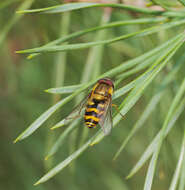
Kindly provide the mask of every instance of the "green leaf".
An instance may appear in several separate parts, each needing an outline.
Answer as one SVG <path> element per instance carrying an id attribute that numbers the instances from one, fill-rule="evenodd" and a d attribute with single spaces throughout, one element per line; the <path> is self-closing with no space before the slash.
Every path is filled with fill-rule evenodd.
<path id="1" fill-rule="evenodd" d="M 184 131 L 184 135 L 181 147 L 180 154 L 177 166 L 174 174 L 173 177 L 171 184 L 169 188 L 169 190 L 175 190 L 178 182 L 178 180 L 180 177 L 180 173 L 182 170 L 183 159 L 185 159 L 185 129 Z"/>
<path id="2" fill-rule="evenodd" d="M 18 141 L 22 140 L 30 135 L 40 127 L 52 114 L 64 104 L 68 100 L 70 96 L 69 96 L 64 99 L 60 101 L 56 104 L 51 107 L 39 117 L 24 131 L 14 140 L 14 144 L 15 143 Z"/>
<path id="3" fill-rule="evenodd" d="M 73 44 L 59 46 L 45 46 L 37 48 L 16 51 L 16 53 L 35 53 L 54 52 L 71 50 L 82 49 L 88 48 L 99 45 L 103 45 L 113 43 L 117 41 L 118 41 L 130 38 L 130 37 L 137 36 L 138 34 L 147 32 L 153 30 L 153 27 L 149 28 L 139 31 L 124 35 L 108 40 L 104 40 L 95 42 L 89 42 L 85 43 Z M 158 30 L 158 27 L 157 28 Z M 156 31 L 156 28 L 155 29 Z"/>
<path id="4" fill-rule="evenodd" d="M 79 119 L 76 119 L 71 125 L 67 127 L 65 131 L 60 135 L 50 150 L 45 158 L 45 160 L 48 160 L 49 157 L 53 156 L 62 145 L 64 141 L 67 136 L 76 126 L 79 122 Z"/>
<path id="5" fill-rule="evenodd" d="M 154 14 L 159 15 L 163 13 L 163 11 L 153 10 L 145 8 L 141 8 L 128 5 L 121 4 L 115 3 L 116 4 L 102 3 L 70 3 L 66 4 L 60 5 L 50 7 L 37 9 L 29 10 L 22 10 L 16 12 L 19 13 L 54 13 L 60 13 L 68 11 L 77 10 L 85 8 L 102 7 L 109 7 L 122 9 L 137 12 L 147 14 Z"/>
<path id="6" fill-rule="evenodd" d="M 133 136 L 144 124 L 147 119 L 151 113 L 155 108 L 157 104 L 158 104 L 164 93 L 165 88 L 167 87 L 169 83 L 173 81 L 175 77 L 177 72 L 178 72 L 182 65 L 181 61 L 184 60 L 185 56 L 184 55 L 183 59 L 180 59 L 178 63 L 174 65 L 171 72 L 169 73 L 168 73 L 167 77 L 165 77 L 161 84 L 158 88 L 156 93 L 155 94 L 151 99 L 147 106 L 146 107 L 144 111 L 137 122 L 136 122 L 134 126 L 126 138 L 123 142 L 119 149 L 115 155 L 113 159 L 114 160 L 118 157 L 123 150 L 126 145 L 128 142 Z"/>
<path id="7" fill-rule="evenodd" d="M 104 40 L 95 42 L 81 43 L 77 44 L 61 45 L 62 46 L 56 45 L 50 46 L 50 45 L 37 48 L 16 51 L 16 53 L 35 53 L 54 52 L 72 50 L 88 48 L 93 46 L 109 44 L 122 40 L 127 39 L 134 36 L 140 36 L 152 34 L 161 30 L 161 29 L 165 29 L 170 28 L 175 26 L 180 25 L 185 23 L 185 19 L 183 20 L 182 20 L 166 24 L 153 27 L 152 27 L 139 31 L 124 35 L 108 40 Z"/>
<path id="8" fill-rule="evenodd" d="M 140 61 L 137 61 L 138 66 L 134 68 L 129 71 L 127 71 L 124 73 L 118 76 L 119 77 L 117 78 L 122 80 L 131 75 L 142 70 L 146 67 L 147 67 L 156 59 L 157 55 L 154 56 L 150 55 L 152 56 L 147 59 L 148 58 L 144 58 L 144 60 L 141 64 Z M 45 90 L 45 91 L 49 93 L 60 94 L 72 93 L 80 87 L 83 85 L 81 84 L 79 85 L 66 86 L 57 88 L 52 88 Z M 131 89 L 141 81 L 139 80 L 135 80 L 129 83 L 125 86 L 115 91 L 113 95 L 113 100 L 123 95 Z M 128 64 L 126 63 L 123 65 L 126 66 L 128 68 L 130 68 L 132 66 L 129 61 Z M 58 126 L 58 124 L 56 128 L 60 127 Z M 63 121 L 62 124 L 63 125 L 64 125 Z M 125 67 L 124 71 L 126 69 Z"/>
<path id="9" fill-rule="evenodd" d="M 151 161 L 150 162 L 148 170 L 147 175 L 145 182 L 145 187 L 149 188 L 149 189 L 151 188 L 156 165 L 158 156 L 162 142 L 163 138 L 165 137 L 165 133 L 166 129 L 168 126 L 168 124 L 172 117 L 173 116 L 172 113 L 175 113 L 175 109 L 183 94 L 185 90 L 185 81 L 184 79 L 180 88 L 171 105 L 166 118 L 165 119 L 162 129 L 160 133 L 160 135 L 157 143 L 157 147 L 155 147 L 155 151 Z M 182 45 L 184 41 L 182 40 L 179 41 L 181 42 L 176 44 L 176 49 L 175 51 Z M 129 177 L 134 173 L 130 174 L 129 175 L 128 177 Z M 173 51 L 172 53 L 174 53 Z"/>
<path id="10" fill-rule="evenodd" d="M 166 10 L 171 10 L 169 6 L 171 5 L 168 4 L 168 0 L 167 3 L 164 1 L 157 0 L 153 0 L 151 1 L 155 4 L 153 5 L 157 5 L 161 7 Z"/>
<path id="11" fill-rule="evenodd" d="M 180 178 L 179 186 L 178 190 L 184 190 L 185 186 L 185 179 L 184 181 L 185 177 L 185 157 L 184 157 L 182 165 L 181 173 Z"/>
<path id="12" fill-rule="evenodd" d="M 87 149 L 92 141 L 96 135 L 95 135 L 82 146 L 76 151 L 68 157 L 63 161 L 57 165 L 57 166 L 52 169 L 39 180 L 33 185 L 37 185 L 44 182 L 48 180 L 54 176 L 68 165 L 75 159 L 85 150 Z"/>
<path id="13" fill-rule="evenodd" d="M 160 91 L 162 92 L 159 92 L 153 96 L 148 104 L 145 109 L 141 116 L 132 129 L 126 138 L 121 145 L 119 149 L 116 153 L 113 159 L 114 160 L 118 159 L 117 158 L 123 150 L 128 142 L 135 133 L 142 127 L 143 127 L 145 122 L 149 116 L 155 108 L 159 102 L 162 97 L 164 93 L 164 91 Z"/>
<path id="14" fill-rule="evenodd" d="M 8 34 L 8 33 L 11 29 L 18 21 L 18 20 L 22 18 L 23 15 L 14 15 L 13 18 L 9 19 L 6 24 L 4 28 L 1 29 L 0 40 L 0 46 L 1 46 L 6 38 L 6 37 Z M 23 1 L 23 2 L 19 7 L 19 9 L 25 9 L 30 7 L 34 1 L 35 0 L 26 0 L 28 1 Z"/>
<path id="15" fill-rule="evenodd" d="M 184 6 L 185 6 L 185 0 L 177 0 Z"/>
<path id="16" fill-rule="evenodd" d="M 169 122 L 169 121 L 173 114 L 176 107 L 180 104 L 181 100 L 181 99 L 183 96 L 185 92 L 185 77 L 184 80 L 183 80 L 181 85 L 172 103 L 172 105 L 171 105 L 167 115 L 164 122 L 162 129 L 163 132 L 161 133 L 165 134 L 165 130 Z"/>
<path id="17" fill-rule="evenodd" d="M 120 79 L 122 80 L 132 75 L 133 74 L 134 74 L 142 70 L 143 70 L 151 65 L 155 60 L 159 54 L 155 54 L 157 55 L 152 56 L 148 59 L 147 59 L 142 62 L 138 64 L 140 65 L 135 65 L 137 66 L 133 68 L 128 71 L 125 72 L 117 76 L 116 79 L 120 80 Z"/>
<path id="18" fill-rule="evenodd" d="M 157 145 L 157 143 L 159 140 L 161 133 L 161 129 L 156 136 L 150 144 L 142 155 L 138 162 L 135 165 L 129 173 L 127 177 L 127 178 L 131 178 L 145 163 L 150 157 L 154 151 Z M 181 114 L 184 111 L 185 107 L 185 97 L 184 100 L 182 102 L 175 111 L 173 116 L 168 125 L 165 132 L 165 136 L 167 136 L 167 135 L 170 131 Z"/>
<path id="19" fill-rule="evenodd" d="M 179 104 L 183 95 L 184 95 L 185 89 L 185 77 L 173 101 L 170 107 L 166 117 L 163 124 L 161 131 L 159 140 L 155 149 L 151 160 L 149 166 L 147 173 L 147 175 L 145 179 L 145 183 L 144 188 L 146 190 L 150 190 L 152 186 L 154 174 L 155 171 L 158 158 L 158 157 L 163 140 L 165 136 L 165 132 L 169 122 L 175 112 L 175 109 Z M 183 43 L 182 41 L 181 43 Z"/>
<path id="20" fill-rule="evenodd" d="M 48 43 L 41 47 L 43 47 L 55 45 L 57 45 L 63 42 L 69 41 L 70 40 L 81 36 L 88 33 L 100 30 L 116 27 L 127 25 L 138 24 L 155 23 L 164 22 L 168 20 L 165 18 L 142 18 L 140 19 L 136 19 L 121 21 L 114 22 L 91 28 L 83 30 L 76 32 L 73 33 L 55 40 Z M 30 59 L 36 56 L 42 54 L 40 53 L 34 53 L 30 55 L 29 54 L 28 59 Z"/>
<path id="21" fill-rule="evenodd" d="M 175 18 L 180 17 L 184 18 L 185 16 L 185 15 L 184 11 L 166 11 L 168 12 L 164 12 L 163 15 L 163 16 L 170 17 L 174 17 Z"/>
<path id="22" fill-rule="evenodd" d="M 14 144 L 15 143 L 18 141 L 22 140 L 30 135 L 40 127 L 54 112 L 58 109 L 64 105 L 72 99 L 82 91 L 87 88 L 87 87 L 91 85 L 91 83 L 87 83 L 89 84 L 84 85 L 72 94 L 64 99 L 60 101 L 51 107 L 38 118 L 24 131 L 14 140 Z"/>
<path id="23" fill-rule="evenodd" d="M 81 87 L 83 86 L 83 84 L 79 84 L 79 85 L 66 86 L 57 88 L 51 88 L 44 91 L 46 92 L 56 94 L 66 94 L 71 93 L 75 91 Z"/>
<path id="24" fill-rule="evenodd" d="M 145 179 L 144 190 L 150 190 L 152 186 L 153 178 L 154 173 L 156 165 L 158 155 L 158 151 L 156 150 L 153 154 L 149 165 L 147 175 Z"/>

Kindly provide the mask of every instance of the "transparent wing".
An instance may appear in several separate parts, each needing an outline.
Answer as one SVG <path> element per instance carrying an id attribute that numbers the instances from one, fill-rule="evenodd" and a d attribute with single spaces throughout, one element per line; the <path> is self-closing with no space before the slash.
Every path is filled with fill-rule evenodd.
<path id="1" fill-rule="evenodd" d="M 101 127 L 104 133 L 104 135 L 108 135 L 111 131 L 113 125 L 112 122 L 112 100 L 111 98 L 107 105 L 105 109 L 104 113 L 101 117 L 99 123 L 99 124 Z"/>
<path id="2" fill-rule="evenodd" d="M 88 99 L 91 93 L 87 96 L 87 97 L 82 100 L 73 110 L 65 119 L 64 122 L 65 124 L 69 122 L 69 121 L 77 118 L 81 116 L 81 114 L 86 106 L 87 102 Z"/>

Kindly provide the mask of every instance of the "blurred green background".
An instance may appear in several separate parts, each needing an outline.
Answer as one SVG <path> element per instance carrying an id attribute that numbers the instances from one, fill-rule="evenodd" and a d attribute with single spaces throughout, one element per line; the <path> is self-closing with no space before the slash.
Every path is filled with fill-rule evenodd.
<path id="1" fill-rule="evenodd" d="M 0 151 L 0 189 L 14 190 L 22 189 L 26 190 L 37 189 L 62 189 L 77 190 L 94 189 L 139 190 L 143 188 L 144 181 L 148 165 L 148 162 L 133 178 L 126 180 L 125 178 L 131 169 L 138 160 L 147 146 L 160 129 L 170 105 L 185 75 L 185 69 L 184 46 L 178 51 L 167 66 L 145 91 L 142 97 L 113 131 L 110 136 L 106 137 L 101 143 L 88 149 L 75 161 L 49 181 L 43 184 L 36 186 L 32 185 L 51 168 L 63 160 L 75 150 L 79 147 L 79 143 L 84 125 L 81 123 L 78 130 L 74 130 L 67 138 L 64 143 L 55 156 L 47 161 L 43 160 L 49 149 L 55 140 L 64 130 L 64 128 L 52 131 L 49 128 L 55 123 L 66 116 L 72 109 L 75 103 L 73 101 L 67 104 L 55 114 L 51 118 L 49 121 L 44 123 L 42 127 L 31 136 L 23 141 L 13 144 L 13 140 L 37 118 L 46 110 L 60 99 L 60 96 L 46 93 L 43 91 L 46 89 L 60 86 L 62 82 L 64 86 L 78 84 L 83 80 L 82 77 L 84 68 L 87 63 L 89 49 L 70 51 L 66 54 L 62 53 L 45 53 L 32 59 L 26 59 L 26 55 L 15 54 L 16 50 L 38 47 L 58 38 L 66 33 L 70 33 L 100 25 L 105 10 L 101 8 L 93 8 L 73 11 L 69 13 L 61 14 L 33 14 L 19 15 L 15 13 L 25 1 L 21 0 L 8 0 L 0 2 L 0 114 Z M 143 37 L 132 38 L 105 46 L 102 54 L 100 67 L 98 71 L 93 70 L 92 73 L 103 73 L 113 68 L 126 61 L 144 53 L 158 46 L 178 33 L 183 31 L 184 25 L 167 30 L 162 30 L 157 33 Z M 153 185 L 153 189 L 160 190 L 166 190 L 171 182 L 179 155 L 182 138 L 184 122 L 184 110 L 177 121 L 174 128 L 170 133 L 164 142 L 162 148 L 156 171 L 155 179 Z M 117 160 L 112 161 L 113 157 L 120 146 L 121 142 L 126 138 L 129 132 L 139 118 L 156 89 L 164 78 L 171 71 L 173 64 L 181 61 L 183 65 L 173 81 L 169 85 L 165 94 L 157 107 L 148 118 L 143 127 L 129 142 Z M 150 24 L 123 26 L 106 30 L 106 34 L 102 38 L 107 39 L 140 30 L 150 26 Z M 109 19 L 109 22 L 140 18 L 146 18 L 151 15 L 138 14 L 133 12 L 114 9 Z M 60 1 L 44 0 L 35 0 L 26 4 L 27 8 L 37 8 L 57 5 Z M 94 41 L 97 33 L 93 32 L 70 41 L 70 43 L 78 43 Z M 119 86 L 123 86 L 138 76 L 142 72 L 139 72 L 122 81 Z M 66 67 L 64 72 L 59 69 L 63 67 L 57 64 L 66 60 Z M 62 27 L 65 19 L 69 19 L 66 30 Z M 124 97 L 115 101 L 118 105 L 122 102 Z"/>

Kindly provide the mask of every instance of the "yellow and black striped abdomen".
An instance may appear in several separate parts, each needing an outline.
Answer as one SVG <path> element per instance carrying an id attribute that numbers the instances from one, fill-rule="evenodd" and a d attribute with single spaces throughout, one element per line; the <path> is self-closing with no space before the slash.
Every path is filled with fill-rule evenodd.
<path id="1" fill-rule="evenodd" d="M 98 100 L 94 99 L 90 101 L 89 101 L 86 107 L 85 113 L 84 117 L 85 123 L 89 128 L 92 128 L 96 126 L 99 122 L 100 118 L 104 112 L 104 101 L 102 100 Z"/>

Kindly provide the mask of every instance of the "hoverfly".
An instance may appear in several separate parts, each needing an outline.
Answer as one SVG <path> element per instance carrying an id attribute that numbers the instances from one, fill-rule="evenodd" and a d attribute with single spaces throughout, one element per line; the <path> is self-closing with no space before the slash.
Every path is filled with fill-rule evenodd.
<path id="1" fill-rule="evenodd" d="M 90 128 L 94 128 L 99 124 L 103 131 L 105 135 L 109 134 L 112 128 L 112 96 L 114 89 L 114 85 L 112 80 L 108 78 L 103 78 L 99 80 L 98 80 L 91 91 L 88 95 L 67 117 L 65 120 L 73 119 L 79 116 L 84 108 L 85 108 L 84 121 L 87 127 Z"/>

